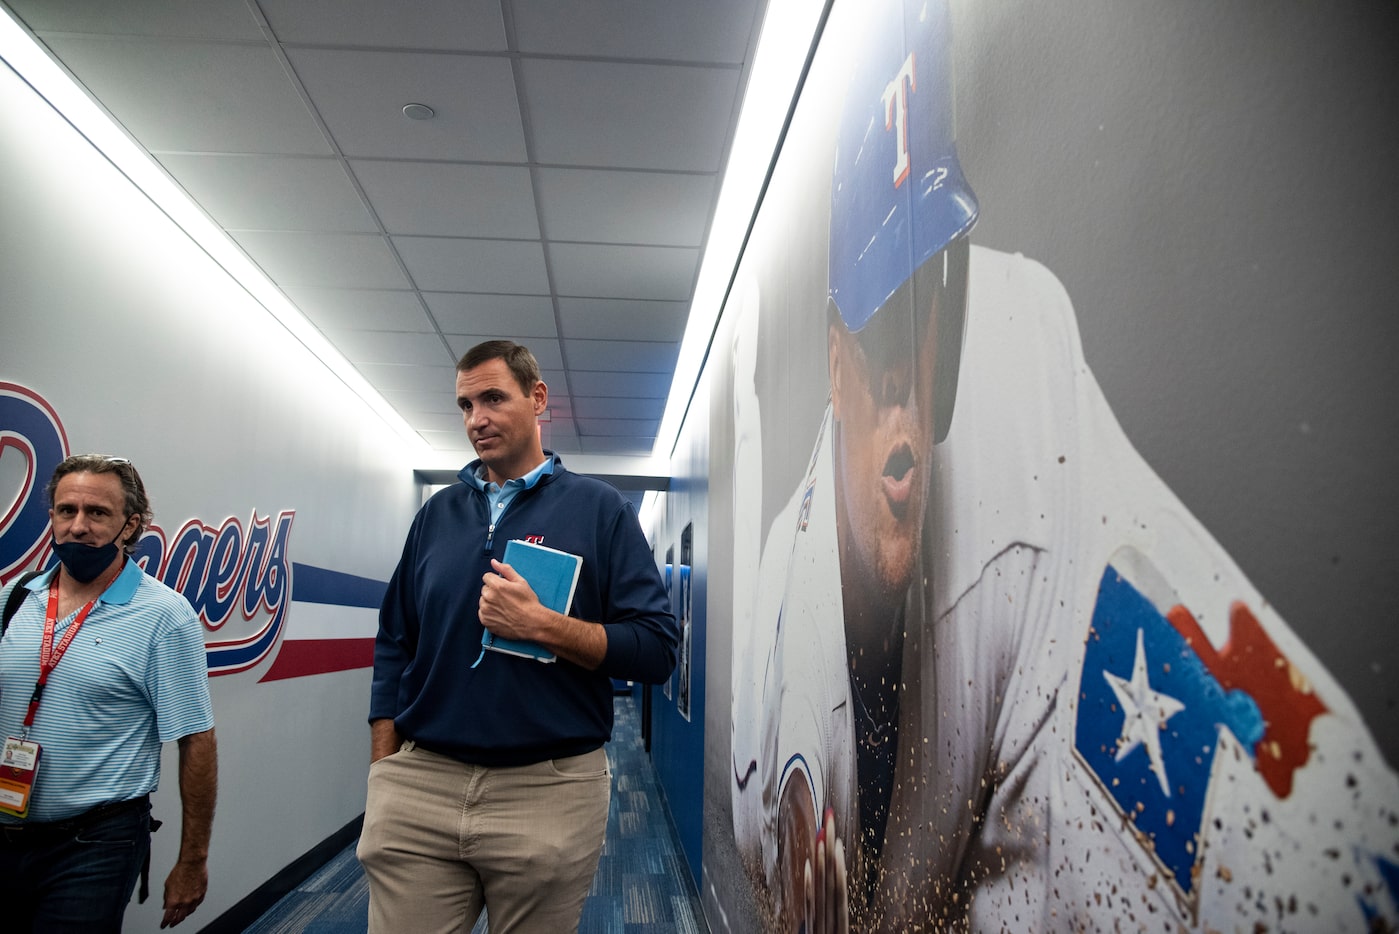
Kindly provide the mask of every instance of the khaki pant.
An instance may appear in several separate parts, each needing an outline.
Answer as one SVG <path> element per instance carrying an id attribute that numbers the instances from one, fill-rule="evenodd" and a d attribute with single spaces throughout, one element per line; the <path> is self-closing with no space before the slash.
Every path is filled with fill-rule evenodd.
<path id="1" fill-rule="evenodd" d="M 557 934 L 576 930 L 604 842 L 611 780 L 604 750 L 517 768 L 471 766 L 418 748 L 409 740 L 399 752 L 375 762 L 370 768 L 365 818 L 357 852 L 370 885 L 369 934 L 434 933 L 467 934 L 486 905 L 492 934 L 511 931 Z"/>

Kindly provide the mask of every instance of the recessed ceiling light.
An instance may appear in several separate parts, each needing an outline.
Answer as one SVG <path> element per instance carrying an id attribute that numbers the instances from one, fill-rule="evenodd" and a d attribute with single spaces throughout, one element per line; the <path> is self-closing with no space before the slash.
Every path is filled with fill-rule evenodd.
<path id="1" fill-rule="evenodd" d="M 418 120 L 426 120 L 431 119 L 435 116 L 435 112 L 430 106 L 419 103 L 409 103 L 403 106 L 402 111 L 405 116 L 411 119 Z"/>

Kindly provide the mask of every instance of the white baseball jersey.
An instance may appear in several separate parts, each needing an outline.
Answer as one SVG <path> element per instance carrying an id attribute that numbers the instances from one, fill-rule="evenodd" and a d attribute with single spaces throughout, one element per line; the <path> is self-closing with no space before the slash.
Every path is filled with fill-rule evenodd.
<path id="1" fill-rule="evenodd" d="M 911 693 L 901 707 L 900 751 L 874 910 L 863 919 L 871 930 L 967 924 L 972 930 L 1338 930 L 1399 923 L 1399 785 L 1348 697 L 1126 440 L 1083 360 L 1071 303 L 1052 273 L 1021 257 L 973 249 L 966 343 L 952 431 L 935 452 L 918 612 L 911 615 L 903 669 Z M 827 430 L 813 456 L 811 512 L 803 532 L 785 510 L 770 533 L 761 576 L 788 542 L 787 586 L 776 606 L 758 606 L 750 651 L 763 657 L 765 727 L 751 758 L 759 768 L 746 787 L 734 787 L 734 824 L 741 854 L 760 853 L 773 886 L 775 812 L 782 782 L 803 770 L 818 802 L 855 821 L 851 723 L 837 714 L 847 693 Z M 735 705 L 754 694 L 735 683 Z"/>
<path id="2" fill-rule="evenodd" d="M 743 659 L 736 658 L 735 682 L 744 684 L 743 698 L 759 706 L 739 709 L 740 692 L 735 690 L 735 725 L 734 757 L 736 783 L 733 796 L 735 832 L 741 854 L 752 864 L 759 860 L 770 884 L 776 876 L 777 808 L 782 789 L 791 781 L 805 782 L 818 808 L 830 805 L 840 814 L 854 814 L 855 780 L 833 481 L 831 473 L 831 418 L 828 406 L 804 484 L 775 520 L 762 557 L 757 606 Z"/>

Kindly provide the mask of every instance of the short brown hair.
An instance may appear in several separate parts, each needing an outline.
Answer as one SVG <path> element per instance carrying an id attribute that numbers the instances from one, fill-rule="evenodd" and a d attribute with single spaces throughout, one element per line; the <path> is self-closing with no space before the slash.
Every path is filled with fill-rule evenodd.
<path id="1" fill-rule="evenodd" d="M 540 370 L 536 359 L 528 348 L 509 340 L 493 340 L 478 344 L 466 352 L 457 363 L 456 370 L 459 373 L 473 369 L 492 360 L 499 359 L 504 361 L 516 379 L 524 394 L 528 395 L 541 380 Z"/>

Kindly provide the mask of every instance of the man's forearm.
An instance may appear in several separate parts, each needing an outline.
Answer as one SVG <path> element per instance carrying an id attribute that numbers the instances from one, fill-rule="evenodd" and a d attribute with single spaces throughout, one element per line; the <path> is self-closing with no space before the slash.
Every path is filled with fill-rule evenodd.
<path id="1" fill-rule="evenodd" d="M 181 924 L 203 902 L 208 886 L 207 863 L 217 791 L 217 751 L 214 729 L 185 736 L 178 741 L 179 755 L 179 782 L 182 811 L 180 852 L 175 865 L 166 879 L 162 928 Z"/>
<path id="2" fill-rule="evenodd" d="M 182 832 L 179 859 L 183 861 L 206 861 L 208 856 L 217 792 L 217 749 L 214 729 L 189 735 L 179 740 L 179 780 L 182 808 Z"/>
<path id="3" fill-rule="evenodd" d="M 384 718 L 371 721 L 371 764 L 376 761 L 398 751 L 402 741 L 391 718 Z"/>
<path id="4" fill-rule="evenodd" d="M 605 627 L 599 623 L 583 621 L 541 607 L 543 615 L 547 622 L 541 642 L 551 649 L 560 657 L 591 671 L 600 667 L 606 656 L 608 639 Z"/>

